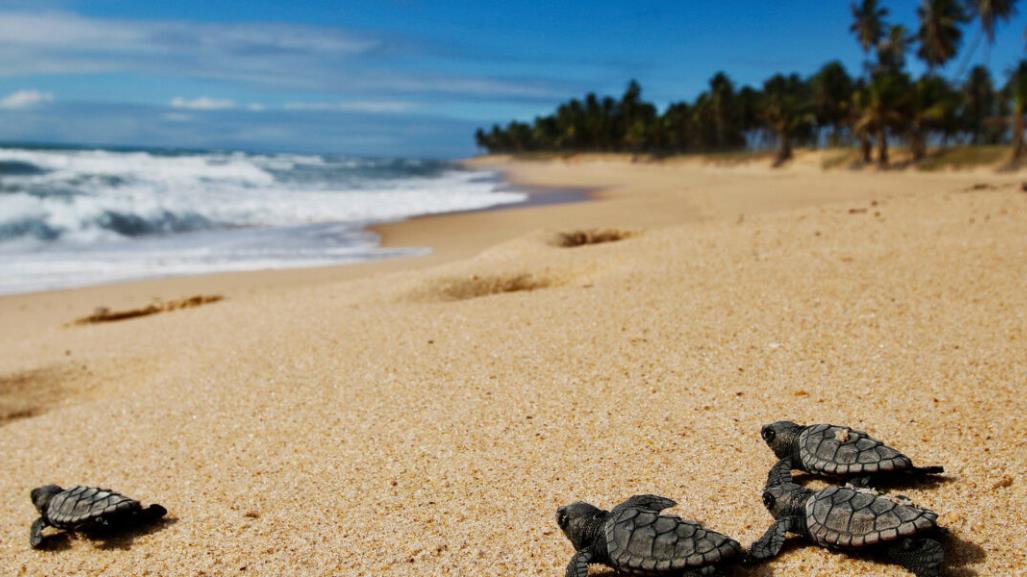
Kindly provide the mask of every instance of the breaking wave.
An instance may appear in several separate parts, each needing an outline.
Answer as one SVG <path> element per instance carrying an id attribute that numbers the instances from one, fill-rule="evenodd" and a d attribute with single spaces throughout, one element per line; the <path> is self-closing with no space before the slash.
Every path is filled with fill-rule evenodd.
<path id="1" fill-rule="evenodd" d="M 142 151 L 0 148 L 0 254 L 9 280 L 0 282 L 1 292 L 155 275 L 319 264 L 379 257 L 373 237 L 362 230 L 367 224 L 433 213 L 475 209 L 522 201 L 527 195 L 507 188 L 494 173 L 464 170 L 448 162 L 411 159 L 370 159 L 336 156 L 228 152 L 186 153 Z"/>

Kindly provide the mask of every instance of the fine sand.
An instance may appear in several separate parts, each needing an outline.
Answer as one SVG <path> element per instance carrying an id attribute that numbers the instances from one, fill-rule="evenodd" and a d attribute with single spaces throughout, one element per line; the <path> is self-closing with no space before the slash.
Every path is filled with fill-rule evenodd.
<path id="1" fill-rule="evenodd" d="M 607 508 L 636 493 L 658 493 L 680 502 L 670 511 L 751 544 L 771 522 L 759 492 L 774 458 L 759 437 L 760 424 L 782 418 L 862 427 L 923 463 L 945 465 L 947 482 L 901 489 L 916 502 L 937 511 L 950 531 L 948 576 L 1027 575 L 1027 197 L 1018 174 L 821 171 L 815 154 L 775 172 L 762 163 L 723 165 L 692 160 L 645 164 L 615 157 L 530 162 L 478 159 L 529 185 L 590 188 L 596 201 L 431 217 L 376 228 L 388 246 L 433 246 L 433 255 L 357 266 L 158 280 L 0 298 L 0 576 L 436 575 L 560 576 L 573 551 L 553 520 L 556 507 L 581 498 Z M 47 482 L 99 484 L 168 507 L 167 523 L 113 539 L 51 538 L 50 551 L 29 550 L 30 488 Z M 903 570 L 810 547 L 788 547 L 782 558 L 739 575 L 902 576 Z M 226 297 L 200 306 L 168 307 L 116 322 L 74 323 L 98 312 L 143 310 L 198 295 Z"/>

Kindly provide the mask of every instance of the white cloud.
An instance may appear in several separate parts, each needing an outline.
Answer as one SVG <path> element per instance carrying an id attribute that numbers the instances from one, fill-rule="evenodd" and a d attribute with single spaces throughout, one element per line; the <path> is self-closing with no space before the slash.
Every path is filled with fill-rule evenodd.
<path id="1" fill-rule="evenodd" d="M 399 36 L 394 37 L 331 27 L 280 23 L 233 22 L 213 23 L 167 20 L 134 20 L 90 17 L 70 12 L 0 8 L 0 77 L 75 74 L 136 73 L 166 77 L 228 81 L 314 91 L 321 94 L 353 94 L 365 100 L 382 93 L 434 93 L 547 100 L 566 92 L 548 87 L 549 81 L 452 75 L 439 71 L 431 46 Z M 429 58 L 421 72 L 407 72 L 410 63 Z"/>
<path id="2" fill-rule="evenodd" d="M 198 77 L 240 79 L 255 81 L 275 79 L 274 72 L 286 73 L 286 79 L 297 76 L 314 62 L 338 62 L 348 57 L 365 53 L 379 46 L 380 41 L 371 37 L 326 27 L 268 23 L 206 23 L 179 21 L 128 20 L 93 18 L 62 11 L 27 12 L 0 9 L 0 76 L 51 73 L 88 73 L 134 71 L 179 73 Z"/>
<path id="3" fill-rule="evenodd" d="M 230 99 L 220 99 L 203 96 L 191 100 L 181 97 L 177 97 L 171 100 L 170 105 L 174 108 L 181 109 L 207 111 L 218 110 L 228 110 L 236 108 L 236 103 Z"/>
<path id="4" fill-rule="evenodd" d="M 251 103 L 246 106 L 246 109 L 252 112 L 263 112 L 266 108 L 264 104 L 258 103 Z"/>
<path id="5" fill-rule="evenodd" d="M 361 101 L 321 102 L 291 102 L 284 105 L 285 110 L 298 111 L 327 111 L 368 113 L 372 114 L 409 112 L 418 108 L 418 104 L 413 102 L 389 100 L 365 100 Z"/>
<path id="6" fill-rule="evenodd" d="M 0 109 L 21 109 L 33 107 L 41 104 L 53 102 L 54 98 L 52 93 L 35 90 L 18 90 L 1 99 L 0 100 Z"/>

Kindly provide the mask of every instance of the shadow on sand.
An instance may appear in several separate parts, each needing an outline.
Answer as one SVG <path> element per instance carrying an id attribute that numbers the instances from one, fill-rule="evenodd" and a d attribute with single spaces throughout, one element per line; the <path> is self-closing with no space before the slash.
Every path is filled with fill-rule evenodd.
<path id="1" fill-rule="evenodd" d="M 919 476 L 907 474 L 895 474 L 891 475 L 877 475 L 871 478 L 869 488 L 884 492 L 891 492 L 897 490 L 916 488 L 929 489 L 955 482 L 955 478 L 943 474 Z M 793 472 L 793 479 L 795 483 L 805 486 L 813 481 L 829 484 L 844 485 L 855 480 L 843 478 L 835 479 L 828 479 L 804 472 Z M 810 487 L 815 490 L 820 487 Z"/>
<path id="2" fill-rule="evenodd" d="M 87 532 L 78 532 L 74 534 L 67 532 L 62 532 L 44 537 L 40 550 L 53 552 L 66 550 L 71 548 L 73 540 L 77 538 L 83 538 L 92 542 L 96 548 L 103 550 L 130 550 L 135 538 L 158 532 L 177 522 L 176 518 L 166 517 L 140 525 L 116 530 L 94 530 Z"/>
<path id="3" fill-rule="evenodd" d="M 985 550 L 978 545 L 962 538 L 950 531 L 943 541 L 946 551 L 946 562 L 947 568 L 946 577 L 974 577 L 978 575 L 977 571 L 968 567 L 968 565 L 975 565 L 983 561 L 986 556 Z"/>

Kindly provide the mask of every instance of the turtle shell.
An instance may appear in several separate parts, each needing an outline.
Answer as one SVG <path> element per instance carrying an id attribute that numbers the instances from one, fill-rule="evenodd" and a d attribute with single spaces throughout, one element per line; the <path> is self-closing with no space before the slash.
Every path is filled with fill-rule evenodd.
<path id="1" fill-rule="evenodd" d="M 824 424 L 808 426 L 800 434 L 798 440 L 798 452 L 802 467 L 809 472 L 814 473 L 841 475 L 855 475 L 906 470 L 912 467 L 911 459 L 862 432 L 847 427 Z"/>
<path id="2" fill-rule="evenodd" d="M 812 538 L 820 545 L 841 548 L 858 548 L 895 540 L 937 527 L 937 514 L 927 509 L 900 503 L 874 493 L 847 487 L 829 487 L 814 494 L 806 503 L 805 508 L 807 528 Z"/>
<path id="3" fill-rule="evenodd" d="M 55 495 L 47 505 L 46 516 L 50 523 L 57 528 L 72 529 L 92 525 L 105 525 L 107 521 L 122 515 L 128 515 L 139 511 L 141 507 L 139 502 L 108 489 L 82 486 L 77 486 Z"/>
<path id="4" fill-rule="evenodd" d="M 742 552 L 739 543 L 721 534 L 706 529 L 699 524 L 673 516 L 660 515 L 652 510 L 634 507 L 614 511 L 605 526 L 607 553 L 614 566 L 621 572 L 638 575 L 657 575 L 708 566 L 728 560 Z"/>

